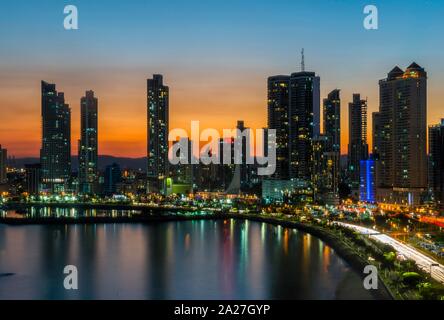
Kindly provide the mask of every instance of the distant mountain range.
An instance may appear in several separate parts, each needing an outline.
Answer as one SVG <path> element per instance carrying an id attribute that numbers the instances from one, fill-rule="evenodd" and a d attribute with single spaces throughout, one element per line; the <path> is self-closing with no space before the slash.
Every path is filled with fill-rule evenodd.
<path id="1" fill-rule="evenodd" d="M 147 159 L 146 157 L 136 158 L 117 157 L 105 155 L 100 155 L 98 160 L 99 170 L 103 171 L 108 165 L 115 163 L 119 164 L 122 169 L 132 169 L 136 170 L 139 169 L 146 170 Z M 41 159 L 37 158 L 30 157 L 28 158 L 8 158 L 8 165 L 17 168 L 24 168 L 25 164 L 39 163 Z M 77 171 L 78 165 L 78 157 L 72 155 L 72 167 L 73 171 Z"/>

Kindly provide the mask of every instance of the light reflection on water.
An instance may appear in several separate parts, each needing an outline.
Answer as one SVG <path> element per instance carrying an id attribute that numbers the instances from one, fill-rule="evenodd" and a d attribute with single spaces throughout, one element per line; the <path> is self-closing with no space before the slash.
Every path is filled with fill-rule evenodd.
<path id="1" fill-rule="evenodd" d="M 329 247 L 316 238 L 303 232 L 263 223 L 231 220 L 180 221 L 149 224 L 105 224 L 71 225 L 0 226 L 0 299 L 20 298 L 27 299 L 240 299 L 330 299 L 336 298 L 369 299 L 373 297 L 363 288 L 361 278 Z M 79 291 L 68 291 L 63 288 L 63 267 L 69 264 L 77 265 L 79 272 Z M 14 273 L 9 276 L 1 276 L 7 273 Z"/>
<path id="2" fill-rule="evenodd" d="M 23 211 L 11 210 L 0 210 L 0 217 L 21 218 L 44 218 L 51 217 L 55 218 L 66 217 L 70 218 L 87 217 L 130 217 L 136 214 L 140 214 L 142 212 L 138 210 L 111 210 L 91 209 L 71 208 L 49 207 L 36 207 L 32 206 Z"/>

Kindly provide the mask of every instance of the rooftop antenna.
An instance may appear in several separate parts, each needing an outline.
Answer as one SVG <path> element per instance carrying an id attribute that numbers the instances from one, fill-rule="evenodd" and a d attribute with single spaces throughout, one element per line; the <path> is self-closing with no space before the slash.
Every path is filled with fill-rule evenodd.
<path id="1" fill-rule="evenodd" d="M 301 55 L 301 71 L 304 72 L 305 72 L 305 61 L 304 52 L 304 48 L 302 48 Z"/>

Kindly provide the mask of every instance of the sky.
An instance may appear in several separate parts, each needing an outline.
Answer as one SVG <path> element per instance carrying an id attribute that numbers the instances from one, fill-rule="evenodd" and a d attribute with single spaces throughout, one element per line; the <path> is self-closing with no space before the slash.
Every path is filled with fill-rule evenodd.
<path id="1" fill-rule="evenodd" d="M 157 73 L 164 74 L 164 81 L 170 88 L 170 129 L 179 128 L 189 129 L 191 120 L 199 120 L 202 128 L 234 128 L 237 120 L 244 120 L 247 127 L 260 128 L 267 126 L 267 76 L 300 71 L 300 50 L 304 47 L 306 70 L 316 72 L 321 78 L 321 99 L 335 88 L 341 89 L 342 152 L 347 153 L 348 117 L 348 104 L 355 92 L 369 99 L 369 141 L 371 137 L 371 112 L 378 110 L 378 83 L 396 64 L 405 69 L 414 60 L 428 71 L 428 124 L 437 123 L 444 114 L 441 92 L 444 82 L 444 43 L 442 36 L 444 29 L 444 1 L 411 0 L 407 1 L 314 0 L 180 0 L 78 1 L 42 0 L 36 1 L 0 1 L 0 144 L 16 157 L 38 156 L 41 136 L 41 118 L 40 80 L 56 83 L 58 91 L 63 91 L 72 111 L 72 153 L 76 155 L 80 126 L 80 99 L 86 90 L 94 90 L 99 100 L 99 154 L 136 157 L 146 156 L 146 79 Z M 77 6 L 79 14 L 79 30 L 63 29 L 64 6 L 71 4 Z M 363 8 L 369 4 L 377 5 L 379 17 L 379 30 L 365 30 Z"/>

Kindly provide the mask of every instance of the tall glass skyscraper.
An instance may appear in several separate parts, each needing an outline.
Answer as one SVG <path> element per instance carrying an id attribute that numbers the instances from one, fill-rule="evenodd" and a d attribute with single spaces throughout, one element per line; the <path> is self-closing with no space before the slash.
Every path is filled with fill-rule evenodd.
<path id="1" fill-rule="evenodd" d="M 441 123 L 435 125 L 429 126 L 429 188 L 433 193 L 436 203 L 438 203 L 442 209 L 444 206 L 444 119 L 441 119 Z"/>
<path id="2" fill-rule="evenodd" d="M 381 130 L 377 148 L 379 155 L 377 170 L 377 197 L 379 202 L 388 202 L 409 205 L 415 205 L 421 203 L 421 196 L 427 187 L 427 154 L 426 150 L 427 140 L 427 74 L 424 69 L 415 63 L 413 63 L 404 71 L 396 67 L 389 72 L 387 78 L 379 81 L 380 93 L 379 126 Z"/>
<path id="3" fill-rule="evenodd" d="M 289 75 L 281 75 L 273 76 L 268 78 L 268 129 L 276 129 L 276 170 L 272 178 L 280 180 L 297 179 L 302 180 L 307 182 L 311 181 L 313 153 L 312 144 L 314 138 L 320 136 L 320 78 L 313 72 L 300 71 Z"/>
<path id="4" fill-rule="evenodd" d="M 289 96 L 290 76 L 286 75 L 276 75 L 268 78 L 268 101 L 267 106 L 268 110 L 268 128 L 276 130 L 276 168 L 275 172 L 271 177 L 272 179 L 283 180 L 289 180 Z"/>
<path id="5" fill-rule="evenodd" d="M 68 104 L 65 103 L 64 94 L 61 92 L 57 92 L 55 84 L 50 84 L 44 81 L 41 82 L 42 105 L 42 145 L 40 154 L 42 169 L 42 186 L 44 191 L 56 193 L 66 191 L 68 180 L 71 174 L 71 131 L 71 112 Z"/>
<path id="6" fill-rule="evenodd" d="M 353 191 L 358 192 L 360 184 L 360 161 L 369 159 L 368 158 L 367 129 L 367 100 L 361 99 L 360 94 L 353 94 L 353 101 L 349 105 L 349 135 L 348 158 L 348 174 L 349 172 L 350 185 Z"/>
<path id="7" fill-rule="evenodd" d="M 336 152 L 340 153 L 341 149 L 341 135 L 340 116 L 341 114 L 340 109 L 341 105 L 340 100 L 340 89 L 335 89 L 329 93 L 327 97 L 323 102 L 323 113 L 324 135 L 328 137 L 328 146 L 329 152 Z"/>
<path id="8" fill-rule="evenodd" d="M 312 143 L 313 139 L 320 135 L 320 78 L 313 72 L 302 71 L 291 74 L 290 78 L 289 103 L 289 112 L 290 174 L 290 178 L 296 178 L 307 181 L 311 180 Z"/>
<path id="9" fill-rule="evenodd" d="M 81 106 L 81 129 L 78 150 L 79 164 L 79 193 L 95 193 L 98 180 L 98 100 L 94 95 L 94 91 L 87 91 L 84 97 L 82 97 L 80 102 Z"/>
<path id="10" fill-rule="evenodd" d="M 113 163 L 113 164 L 106 166 L 105 170 L 104 179 L 104 193 L 109 196 L 115 194 L 117 191 L 117 184 L 121 182 L 122 174 L 120 166 L 116 163 Z"/>
<path id="11" fill-rule="evenodd" d="M 341 144 L 341 131 L 340 118 L 341 112 L 340 89 L 334 89 L 329 93 L 327 97 L 323 102 L 323 119 L 324 129 L 323 127 L 324 134 L 327 138 L 326 155 L 328 158 L 328 165 L 330 166 L 331 178 L 330 188 L 328 190 L 330 193 L 330 203 L 339 203 L 339 190 L 340 168 Z"/>
<path id="12" fill-rule="evenodd" d="M 154 74 L 152 79 L 147 79 L 147 121 L 148 125 L 147 130 L 147 150 L 148 164 L 147 168 L 148 186 L 148 192 L 164 192 L 166 177 L 168 170 L 168 145 L 169 123 L 169 88 L 163 84 L 163 76 L 158 74 Z"/>

